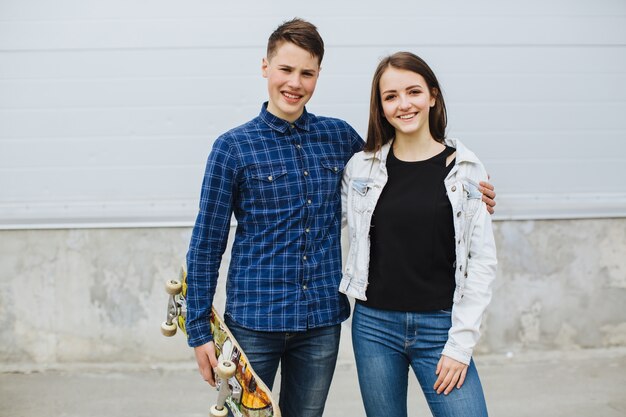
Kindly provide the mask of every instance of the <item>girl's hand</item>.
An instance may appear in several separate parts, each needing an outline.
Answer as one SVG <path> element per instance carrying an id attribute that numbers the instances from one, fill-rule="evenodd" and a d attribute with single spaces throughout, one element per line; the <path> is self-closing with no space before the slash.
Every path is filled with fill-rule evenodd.
<path id="1" fill-rule="evenodd" d="M 468 365 L 464 364 L 444 355 L 442 355 L 437 365 L 436 374 L 438 378 L 435 383 L 434 388 L 437 392 L 437 394 L 441 394 L 443 392 L 445 396 L 450 393 L 455 387 L 459 389 L 463 384 L 466 376 Z"/>

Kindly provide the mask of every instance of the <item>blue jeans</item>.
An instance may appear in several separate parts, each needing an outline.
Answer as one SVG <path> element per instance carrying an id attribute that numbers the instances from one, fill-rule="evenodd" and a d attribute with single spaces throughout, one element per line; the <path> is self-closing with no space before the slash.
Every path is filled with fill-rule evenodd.
<path id="1" fill-rule="evenodd" d="M 355 307 L 352 323 L 352 335 L 360 388 L 367 417 L 407 417 L 408 369 L 411 365 L 434 417 L 487 417 L 487 409 L 480 380 L 474 362 L 470 363 L 464 383 L 460 389 L 453 389 L 448 395 L 438 394 L 433 387 L 437 378 L 435 371 L 443 348 L 448 338 L 448 331 L 451 326 L 451 311 L 444 310 L 414 313 L 373 309 L 357 303 Z"/>
<path id="2" fill-rule="evenodd" d="M 303 332 L 259 332 L 242 327 L 227 316 L 225 322 L 244 351 L 254 370 L 264 383 L 271 389 L 280 363 L 281 371 L 281 381 L 279 405 L 283 417 L 322 417 L 323 412 L 335 367 L 338 353 L 341 325 L 311 329 Z"/>

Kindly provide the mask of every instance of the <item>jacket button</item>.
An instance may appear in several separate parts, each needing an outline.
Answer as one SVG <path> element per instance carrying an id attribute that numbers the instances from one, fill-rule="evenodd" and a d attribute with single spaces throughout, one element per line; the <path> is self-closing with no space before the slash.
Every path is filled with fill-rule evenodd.
<path id="1" fill-rule="evenodd" d="M 452 186 L 451 191 L 454 192 L 456 191 L 456 186 Z"/>
<path id="2" fill-rule="evenodd" d="M 460 217 L 461 216 L 461 212 L 459 212 L 461 211 L 457 212 L 457 217 Z"/>

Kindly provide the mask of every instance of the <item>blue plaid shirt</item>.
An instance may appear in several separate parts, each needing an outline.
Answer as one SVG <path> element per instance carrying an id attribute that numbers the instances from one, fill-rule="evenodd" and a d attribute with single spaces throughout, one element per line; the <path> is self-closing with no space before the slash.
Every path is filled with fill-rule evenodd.
<path id="1" fill-rule="evenodd" d="M 340 186 L 344 166 L 353 154 L 361 150 L 363 143 L 358 134 L 344 121 L 310 114 L 305 111 L 301 117 L 292 124 L 269 114 L 266 102 L 257 118 L 224 134 L 217 139 L 208 158 L 201 194 L 199 212 L 193 231 L 187 258 L 188 273 L 187 320 L 188 342 L 190 346 L 198 346 L 212 340 L 208 320 L 216 286 L 221 259 L 226 247 L 232 213 L 238 221 L 227 280 L 226 314 L 242 326 L 259 331 L 301 331 L 311 328 L 338 324 L 349 317 L 349 302 L 338 290 L 341 274 L 341 201 Z"/>

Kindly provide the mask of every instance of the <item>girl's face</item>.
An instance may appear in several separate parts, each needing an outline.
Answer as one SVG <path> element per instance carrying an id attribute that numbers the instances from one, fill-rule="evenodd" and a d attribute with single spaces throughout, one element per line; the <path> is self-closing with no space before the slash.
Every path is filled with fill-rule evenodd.
<path id="1" fill-rule="evenodd" d="M 388 67 L 382 74 L 379 85 L 379 91 L 384 115 L 387 120 L 396 130 L 396 137 L 400 133 L 407 135 L 419 135 L 426 134 L 430 136 L 429 123 L 429 116 L 430 108 L 434 106 L 436 99 L 431 93 L 426 82 L 422 76 L 411 71 Z"/>

